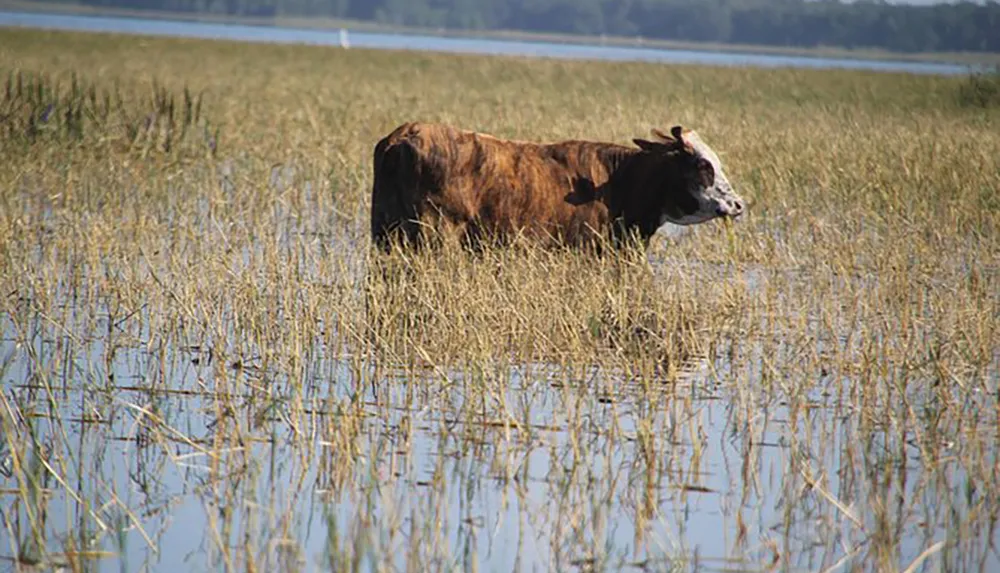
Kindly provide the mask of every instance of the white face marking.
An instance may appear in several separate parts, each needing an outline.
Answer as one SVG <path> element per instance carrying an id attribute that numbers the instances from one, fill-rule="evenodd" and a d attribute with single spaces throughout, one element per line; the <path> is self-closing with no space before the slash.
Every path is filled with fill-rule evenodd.
<path id="1" fill-rule="evenodd" d="M 723 197 L 732 200 L 739 200 L 741 199 L 733 190 L 727 178 L 724 173 L 721 162 L 718 156 L 700 137 L 696 132 L 692 131 L 684 134 L 684 140 L 689 143 L 693 149 L 713 166 L 715 173 L 715 182 L 714 189 Z"/>

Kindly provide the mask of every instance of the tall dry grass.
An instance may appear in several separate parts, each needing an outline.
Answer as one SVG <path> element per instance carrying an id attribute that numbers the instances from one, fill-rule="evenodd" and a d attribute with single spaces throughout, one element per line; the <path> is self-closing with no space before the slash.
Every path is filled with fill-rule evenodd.
<path id="1" fill-rule="evenodd" d="M 697 567 L 713 557 L 784 569 L 902 570 L 921 562 L 954 570 L 981 570 L 996 562 L 998 395 L 1000 119 L 995 110 L 959 106 L 962 79 L 837 71 L 761 70 L 508 59 L 4 30 L 0 66 L 13 88 L 5 101 L 0 173 L 0 351 L 4 553 L 16 562 L 89 569 L 103 563 L 170 567 L 177 546 L 191 553 L 187 563 L 236 569 L 556 568 Z M 675 122 L 697 129 L 721 154 L 730 177 L 752 205 L 741 223 L 694 227 L 678 241 L 656 238 L 648 255 L 628 260 L 530 248 L 393 253 L 386 263 L 399 272 L 374 273 L 366 232 L 372 145 L 397 124 L 416 119 L 448 122 L 502 136 L 539 140 L 582 137 L 622 142 Z M 684 525 L 703 511 L 720 514 L 709 534 Z M 726 536 L 723 554 L 703 555 L 696 546 L 719 535 Z M 203 533 L 196 548 L 176 533 L 187 526 Z"/>

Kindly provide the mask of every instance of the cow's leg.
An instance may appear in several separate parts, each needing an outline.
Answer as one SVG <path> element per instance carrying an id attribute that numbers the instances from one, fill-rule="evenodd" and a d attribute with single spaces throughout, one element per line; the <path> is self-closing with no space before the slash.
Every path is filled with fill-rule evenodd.
<path id="1" fill-rule="evenodd" d="M 461 243 L 463 247 L 474 253 L 481 254 L 484 248 L 483 242 L 485 238 L 482 226 L 479 222 L 471 221 L 464 224 L 464 229 L 461 234 Z"/>
<path id="2" fill-rule="evenodd" d="M 418 250 L 423 246 L 424 240 L 424 235 L 421 222 L 419 217 L 415 212 L 412 215 L 408 216 L 400 222 L 398 236 L 405 246 L 414 250 Z"/>

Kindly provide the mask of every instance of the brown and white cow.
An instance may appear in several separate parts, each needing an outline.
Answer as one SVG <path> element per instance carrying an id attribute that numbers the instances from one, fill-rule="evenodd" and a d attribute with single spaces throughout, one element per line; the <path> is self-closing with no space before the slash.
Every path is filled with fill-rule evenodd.
<path id="1" fill-rule="evenodd" d="M 373 243 L 386 251 L 397 234 L 411 243 L 419 244 L 425 227 L 455 231 L 473 245 L 484 239 L 503 240 L 519 234 L 548 243 L 597 246 L 608 238 L 617 245 L 630 236 L 638 237 L 645 246 L 658 228 L 668 222 L 687 226 L 720 217 L 735 217 L 744 211 L 744 201 L 734 192 L 724 174 L 718 156 L 693 132 L 675 126 L 668 135 L 654 129 L 655 140 L 634 139 L 635 148 L 611 143 L 584 141 L 568 141 L 546 144 L 504 140 L 439 124 L 405 123 L 376 144 L 374 155 L 374 181 L 372 193 L 371 228 Z"/>

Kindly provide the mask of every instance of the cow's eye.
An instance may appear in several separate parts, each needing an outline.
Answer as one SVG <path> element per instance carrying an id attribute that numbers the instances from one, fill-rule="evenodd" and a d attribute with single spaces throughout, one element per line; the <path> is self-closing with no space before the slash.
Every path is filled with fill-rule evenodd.
<path id="1" fill-rule="evenodd" d="M 698 168 L 699 178 L 706 188 L 714 185 L 715 173 L 714 166 L 707 160 L 701 157 L 698 161 Z"/>

